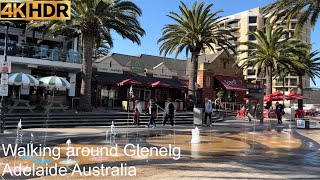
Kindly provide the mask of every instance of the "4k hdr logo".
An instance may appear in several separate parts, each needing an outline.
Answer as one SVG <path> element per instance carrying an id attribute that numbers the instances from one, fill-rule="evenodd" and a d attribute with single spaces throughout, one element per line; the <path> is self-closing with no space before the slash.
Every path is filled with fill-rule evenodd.
<path id="1" fill-rule="evenodd" d="M 57 1 L 34 1 L 28 0 L 29 1 L 20 0 L 22 1 L 12 0 L 5 0 L 3 3 L 3 0 L 0 0 L 0 20 L 70 20 L 71 18 L 71 8 L 70 1 L 63 0 Z"/>

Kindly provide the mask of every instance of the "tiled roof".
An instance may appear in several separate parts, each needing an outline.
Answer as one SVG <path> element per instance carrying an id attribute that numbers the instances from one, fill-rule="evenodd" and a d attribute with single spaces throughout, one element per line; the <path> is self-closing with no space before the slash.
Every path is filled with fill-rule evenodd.
<path id="1" fill-rule="evenodd" d="M 165 66 L 173 72 L 177 73 L 179 77 L 185 77 L 186 75 L 186 70 L 187 62 L 186 60 L 182 60 L 169 58 L 165 58 L 157 56 L 147 55 L 143 54 L 136 56 L 114 53 L 109 56 L 115 59 L 115 60 L 123 66 L 130 66 L 131 61 L 132 62 L 139 61 L 143 61 L 145 68 L 149 69 L 153 69 L 156 66 L 163 62 Z"/>

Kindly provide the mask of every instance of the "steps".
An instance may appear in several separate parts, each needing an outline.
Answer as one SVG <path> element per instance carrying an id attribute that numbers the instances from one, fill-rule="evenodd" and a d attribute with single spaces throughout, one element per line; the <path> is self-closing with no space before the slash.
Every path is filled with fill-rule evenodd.
<path id="1" fill-rule="evenodd" d="M 130 112 L 128 121 L 128 114 L 121 112 L 109 112 L 107 113 L 50 113 L 49 115 L 42 113 L 36 113 L 14 114 L 7 114 L 5 118 L 5 129 L 10 129 L 15 128 L 20 120 L 22 121 L 23 129 L 30 128 L 60 127 L 61 128 L 65 127 L 86 126 L 110 126 L 113 120 L 116 126 L 126 126 L 127 124 L 131 125 L 133 122 L 133 116 Z M 184 112 L 182 113 L 176 113 L 175 120 L 175 124 L 193 124 L 193 113 L 189 112 Z M 150 116 L 141 115 L 140 118 L 140 125 L 147 125 Z M 156 124 L 161 124 L 163 119 L 163 115 L 161 112 L 156 120 Z M 171 124 L 168 121 L 167 124 Z"/>

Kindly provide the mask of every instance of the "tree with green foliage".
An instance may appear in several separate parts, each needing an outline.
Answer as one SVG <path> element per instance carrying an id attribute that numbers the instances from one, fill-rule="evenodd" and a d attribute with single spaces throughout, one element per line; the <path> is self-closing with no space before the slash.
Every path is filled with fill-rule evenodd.
<path id="1" fill-rule="evenodd" d="M 189 88 L 188 94 L 195 98 L 195 86 L 197 82 L 198 62 L 198 57 L 203 50 L 207 48 L 213 51 L 215 50 L 214 46 L 219 46 L 223 48 L 228 54 L 230 50 L 236 53 L 232 45 L 228 40 L 234 38 L 231 31 L 227 30 L 221 29 L 219 23 L 224 20 L 217 14 L 222 12 L 221 10 L 216 12 L 211 12 L 213 4 L 209 4 L 208 6 L 205 6 L 204 2 L 199 3 L 195 2 L 191 9 L 184 3 L 182 1 L 179 7 L 181 15 L 171 11 L 168 16 L 176 23 L 166 25 L 162 30 L 162 37 L 158 41 L 158 43 L 162 43 L 160 47 L 160 54 L 164 54 L 164 56 L 175 53 L 176 58 L 181 52 L 185 51 L 187 58 L 190 51 L 191 55 L 191 63 L 189 71 Z"/>
<path id="2" fill-rule="evenodd" d="M 282 27 L 276 27 L 271 23 L 267 21 L 265 32 L 261 30 L 257 30 L 256 32 L 250 32 L 249 34 L 255 37 L 256 41 L 248 41 L 240 44 L 251 48 L 244 49 L 239 51 L 239 53 L 246 53 L 248 56 L 237 61 L 241 68 L 253 67 L 253 71 L 254 69 L 259 77 L 261 74 L 266 77 L 266 94 L 272 94 L 272 80 L 275 75 L 275 71 L 277 71 L 280 67 L 289 68 L 293 66 L 296 67 L 303 67 L 303 63 L 297 60 L 297 56 L 300 56 L 307 53 L 309 49 L 308 45 L 300 40 L 296 39 L 284 39 L 286 32 Z"/>

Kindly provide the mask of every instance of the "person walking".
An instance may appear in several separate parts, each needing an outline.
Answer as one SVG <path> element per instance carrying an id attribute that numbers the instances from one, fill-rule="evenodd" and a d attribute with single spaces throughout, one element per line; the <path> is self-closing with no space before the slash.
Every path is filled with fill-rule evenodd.
<path id="1" fill-rule="evenodd" d="M 152 128 L 155 128 L 156 127 L 155 120 L 155 119 L 157 115 L 157 106 L 152 98 L 151 100 L 150 98 L 148 112 L 150 116 L 148 124 L 148 129 L 152 123 Z"/>
<path id="2" fill-rule="evenodd" d="M 275 105 L 276 109 L 275 107 L 276 115 L 278 120 L 278 124 L 282 124 L 282 117 L 284 109 L 283 105 L 281 104 L 278 103 L 280 102 L 276 102 L 276 107 Z"/>
<path id="3" fill-rule="evenodd" d="M 209 116 L 209 126 L 211 126 L 212 122 L 212 105 L 211 101 L 207 98 L 205 98 L 205 118 L 203 124 L 206 125 L 207 125 L 207 119 Z"/>
<path id="4" fill-rule="evenodd" d="M 134 125 L 135 125 L 139 126 L 140 124 L 139 118 L 141 113 L 142 113 L 142 108 L 139 100 L 136 100 L 135 102 L 134 117 Z"/>
<path id="5" fill-rule="evenodd" d="M 171 122 L 171 126 L 174 126 L 173 117 L 174 119 L 174 106 L 172 102 L 172 99 L 170 98 L 168 98 L 167 101 L 168 102 L 165 108 L 165 117 L 163 122 L 163 126 L 165 126 L 168 119 L 169 118 Z"/>

